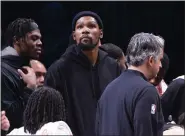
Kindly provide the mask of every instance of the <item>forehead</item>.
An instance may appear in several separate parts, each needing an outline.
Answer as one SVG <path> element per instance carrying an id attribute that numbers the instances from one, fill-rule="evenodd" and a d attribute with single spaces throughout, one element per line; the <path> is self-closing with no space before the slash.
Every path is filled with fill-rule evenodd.
<path id="1" fill-rule="evenodd" d="M 34 30 L 30 32 L 26 33 L 28 34 L 26 35 L 30 37 L 31 36 L 36 36 L 41 37 L 41 34 L 39 29 L 35 29 L 37 30 Z"/>
<path id="2" fill-rule="evenodd" d="M 35 72 L 41 72 L 45 73 L 46 71 L 46 67 L 45 69 L 44 65 L 39 62 L 35 61 L 37 62 L 32 62 L 30 63 L 32 68 L 33 68 Z"/>
<path id="3" fill-rule="evenodd" d="M 76 24 L 81 23 L 88 22 L 92 22 L 97 24 L 97 22 L 95 18 L 90 16 L 82 16 L 84 17 L 80 17 L 77 21 Z"/>

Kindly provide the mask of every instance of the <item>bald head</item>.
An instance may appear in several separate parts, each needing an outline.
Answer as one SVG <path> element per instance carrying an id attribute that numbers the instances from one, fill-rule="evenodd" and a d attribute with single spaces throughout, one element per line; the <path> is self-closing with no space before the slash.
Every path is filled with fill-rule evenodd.
<path id="1" fill-rule="evenodd" d="M 45 67 L 40 61 L 36 60 L 31 60 L 30 63 L 31 66 L 35 72 L 37 80 L 37 86 L 43 85 L 44 81 L 44 79 L 46 72 L 47 72 Z"/>

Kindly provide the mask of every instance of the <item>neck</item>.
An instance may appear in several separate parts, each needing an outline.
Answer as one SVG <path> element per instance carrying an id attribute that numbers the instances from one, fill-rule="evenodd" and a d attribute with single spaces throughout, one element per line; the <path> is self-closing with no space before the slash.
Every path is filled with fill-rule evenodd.
<path id="1" fill-rule="evenodd" d="M 99 39 L 98 46 L 98 47 L 101 46 L 101 41 Z"/>
<path id="2" fill-rule="evenodd" d="M 89 51 L 82 51 L 88 58 L 93 66 L 94 65 L 95 65 L 97 61 L 98 55 L 98 51 L 99 47 L 97 45 L 93 50 Z"/>
<path id="3" fill-rule="evenodd" d="M 23 58 L 23 59 L 27 61 L 28 60 L 30 60 L 30 57 L 27 56 L 27 54 L 21 52 L 19 46 L 14 44 L 13 46 L 16 51 L 18 55 L 19 56 Z"/>
<path id="4" fill-rule="evenodd" d="M 147 73 L 147 69 L 142 65 L 137 67 L 132 65 L 131 64 L 128 68 L 128 69 L 133 70 L 139 71 L 139 72 L 143 73 L 145 77 L 146 77 L 149 81 L 150 77 Z"/>
<path id="5" fill-rule="evenodd" d="M 13 46 L 14 50 L 15 49 L 19 56 L 21 55 L 19 46 L 15 44 Z"/>

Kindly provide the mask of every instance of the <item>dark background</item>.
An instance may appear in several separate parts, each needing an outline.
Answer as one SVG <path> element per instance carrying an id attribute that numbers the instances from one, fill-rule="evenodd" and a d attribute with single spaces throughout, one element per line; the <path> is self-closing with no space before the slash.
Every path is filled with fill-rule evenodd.
<path id="1" fill-rule="evenodd" d="M 44 54 L 42 60 L 48 68 L 55 60 L 59 58 L 68 46 L 69 41 L 69 37 L 71 33 L 71 24 L 72 20 L 76 13 L 83 10 L 90 10 L 95 12 L 99 14 L 103 21 L 104 25 L 104 37 L 101 43 L 113 43 L 121 47 L 125 54 L 128 43 L 130 39 L 135 33 L 142 32 L 146 32 L 153 33 L 157 35 L 161 35 L 165 40 L 166 45 L 165 47 L 165 51 L 168 55 L 170 60 L 170 67 L 167 74 L 165 78 L 168 84 L 173 78 L 184 74 L 184 16 L 184 2 L 123 2 L 78 2 L 33 2 L 7 2 L 3 1 L 5 2 L 1 2 L 1 23 L 2 37 L 5 30 L 9 23 L 19 17 L 24 17 L 33 19 L 39 24 L 43 38 L 42 41 L 43 42 Z M 2 38 L 2 48 L 4 46 Z"/>

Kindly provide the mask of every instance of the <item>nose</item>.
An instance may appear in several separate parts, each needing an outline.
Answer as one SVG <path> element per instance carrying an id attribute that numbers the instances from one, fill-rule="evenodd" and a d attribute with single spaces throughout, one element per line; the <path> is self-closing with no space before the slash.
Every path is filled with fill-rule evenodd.
<path id="1" fill-rule="evenodd" d="M 42 85 L 44 82 L 44 76 L 40 76 L 39 81 Z"/>
<path id="2" fill-rule="evenodd" d="M 85 26 L 84 28 L 83 26 L 82 34 L 89 34 L 90 32 L 89 28 Z"/>
<path id="3" fill-rule="evenodd" d="M 38 39 L 37 46 L 41 47 L 42 46 L 42 42 L 43 41 L 39 40 Z"/>

